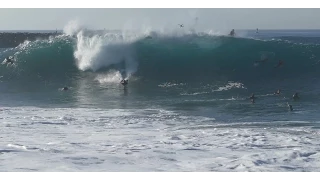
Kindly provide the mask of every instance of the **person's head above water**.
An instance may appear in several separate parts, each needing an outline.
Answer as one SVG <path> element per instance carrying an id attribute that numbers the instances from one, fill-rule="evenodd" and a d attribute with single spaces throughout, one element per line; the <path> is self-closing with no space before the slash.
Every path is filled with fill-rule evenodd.
<path id="1" fill-rule="evenodd" d="M 70 88 L 67 87 L 63 87 L 63 90 L 68 90 Z"/>
<path id="2" fill-rule="evenodd" d="M 280 94 L 281 92 L 281 90 L 279 89 L 274 93 L 276 94 Z"/>

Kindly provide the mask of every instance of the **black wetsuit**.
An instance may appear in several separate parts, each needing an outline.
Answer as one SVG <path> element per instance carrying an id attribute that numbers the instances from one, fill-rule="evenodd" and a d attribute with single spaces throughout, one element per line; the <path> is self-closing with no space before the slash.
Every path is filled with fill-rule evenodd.
<path id="1" fill-rule="evenodd" d="M 128 84 L 128 80 L 122 80 L 120 83 L 125 86 L 126 85 Z"/>

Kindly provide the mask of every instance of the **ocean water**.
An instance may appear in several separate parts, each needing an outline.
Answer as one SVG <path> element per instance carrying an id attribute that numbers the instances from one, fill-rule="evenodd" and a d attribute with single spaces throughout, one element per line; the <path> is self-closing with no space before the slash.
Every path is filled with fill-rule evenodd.
<path id="1" fill-rule="evenodd" d="M 0 60 L 12 55 L 16 61 L 14 65 L 0 65 L 0 171 L 319 171 L 320 165 L 320 114 L 318 105 L 320 101 L 320 30 L 261 30 L 257 33 L 252 30 L 236 30 L 237 36 L 231 37 L 218 33 L 189 31 L 181 28 L 170 32 L 91 31 L 84 29 L 69 30 L 60 35 L 46 39 L 25 42 L 16 47 L 0 48 Z M 129 84 L 125 89 L 119 82 L 124 78 L 129 79 Z M 249 97 L 253 92 L 256 96 L 255 103 L 251 103 Z M 292 94 L 299 92 L 300 99 L 293 101 Z M 67 92 L 59 90 L 65 86 L 71 87 Z M 275 67 L 280 59 L 284 62 L 282 66 Z M 281 95 L 273 95 L 277 89 L 281 89 Z M 287 104 L 291 104 L 294 111 L 290 111 Z M 254 62 L 266 59 L 266 62 Z"/>

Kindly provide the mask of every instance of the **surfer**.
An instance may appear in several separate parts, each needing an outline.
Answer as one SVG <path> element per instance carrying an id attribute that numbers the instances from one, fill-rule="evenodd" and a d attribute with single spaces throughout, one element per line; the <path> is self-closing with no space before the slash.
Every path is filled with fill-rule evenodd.
<path id="1" fill-rule="evenodd" d="M 184 25 L 182 24 L 177 24 L 181 27 L 180 28 L 184 27 Z"/>
<path id="2" fill-rule="evenodd" d="M 301 97 L 299 97 L 297 91 L 293 96 L 294 101 L 295 100 L 297 100 Z"/>
<path id="3" fill-rule="evenodd" d="M 232 29 L 229 35 L 231 36 L 235 36 L 235 31 L 236 30 Z"/>
<path id="4" fill-rule="evenodd" d="M 255 99 L 251 99 L 251 103 L 254 104 L 255 103 Z"/>
<path id="5" fill-rule="evenodd" d="M 280 95 L 281 91 L 279 88 L 274 94 L 275 95 Z"/>
<path id="6" fill-rule="evenodd" d="M 281 60 L 279 60 L 278 64 L 274 67 L 277 68 L 283 65 L 284 62 Z"/>
<path id="7" fill-rule="evenodd" d="M 2 64 L 7 64 L 8 66 L 10 62 L 12 66 L 14 63 L 14 58 L 11 56 L 7 56 L 9 57 L 6 57 Z"/>
<path id="8" fill-rule="evenodd" d="M 249 98 L 250 100 L 251 98 L 251 100 L 256 98 L 254 94 L 253 92 Z"/>
<path id="9" fill-rule="evenodd" d="M 58 89 L 61 91 L 67 91 L 71 88 L 68 88 L 66 85 L 65 87 Z"/>
<path id="10" fill-rule="evenodd" d="M 256 33 L 259 33 L 258 27 L 256 30 Z"/>
<path id="11" fill-rule="evenodd" d="M 293 110 L 292 104 L 291 106 L 287 101 L 287 106 L 288 106 L 290 111 L 294 111 Z"/>
<path id="12" fill-rule="evenodd" d="M 128 84 L 128 80 L 123 79 L 123 80 L 120 81 L 120 82 L 124 87 Z"/>

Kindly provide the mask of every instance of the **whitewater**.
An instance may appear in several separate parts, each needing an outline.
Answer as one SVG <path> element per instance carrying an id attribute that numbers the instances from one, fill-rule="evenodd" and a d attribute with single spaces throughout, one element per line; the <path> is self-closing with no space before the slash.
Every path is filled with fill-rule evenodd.
<path id="1" fill-rule="evenodd" d="M 89 30 L 81 27 L 67 26 L 62 33 L 53 34 L 49 37 L 23 41 L 19 45 L 12 47 L 12 43 L 1 44 L 0 53 L 1 62 L 8 56 L 13 56 L 15 60 L 14 65 L 0 64 L 0 171 L 318 171 L 320 167 L 319 148 L 320 126 L 318 105 L 320 101 L 319 71 L 320 61 L 320 30 L 260 30 L 258 34 L 253 30 L 236 30 L 237 36 L 232 38 L 216 31 L 198 32 L 192 29 L 180 28 L 169 31 L 117 31 L 105 30 L 99 31 Z M 121 79 L 128 79 L 130 84 L 125 88 L 119 83 Z M 256 96 L 255 103 L 250 102 L 249 97 L 253 92 Z M 292 95 L 298 91 L 300 97 L 298 100 L 293 100 Z M 278 88 L 282 91 L 280 95 L 273 95 Z M 276 67 L 280 59 L 284 62 L 282 66 Z M 60 91 L 65 86 L 69 87 L 69 91 Z M 288 109 L 288 104 L 292 104 L 293 112 Z"/>

